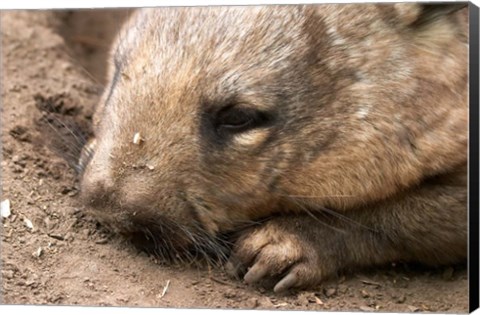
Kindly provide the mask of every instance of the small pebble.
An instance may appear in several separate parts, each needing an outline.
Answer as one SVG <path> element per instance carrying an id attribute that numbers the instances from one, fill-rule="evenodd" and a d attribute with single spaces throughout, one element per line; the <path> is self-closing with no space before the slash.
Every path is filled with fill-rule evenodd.
<path id="1" fill-rule="evenodd" d="M 325 294 L 327 297 L 331 297 L 335 295 L 337 291 L 336 288 L 330 288 L 325 290 Z"/>
<path id="2" fill-rule="evenodd" d="M 407 305 L 407 309 L 411 312 L 418 312 L 420 309 L 418 307 L 410 305 Z"/>
<path id="3" fill-rule="evenodd" d="M 5 200 L 1 202 L 0 207 L 1 217 L 4 218 L 8 218 L 11 214 L 10 205 L 10 201 L 9 199 L 5 199 Z"/>
<path id="4" fill-rule="evenodd" d="M 315 296 L 315 303 L 319 305 L 324 305 L 324 302 L 319 298 Z"/>
<path id="5" fill-rule="evenodd" d="M 42 247 L 40 247 L 33 253 L 32 254 L 33 256 L 38 258 L 43 254 L 43 250 Z"/>
<path id="6" fill-rule="evenodd" d="M 33 224 L 29 219 L 25 218 L 24 219 L 24 223 L 26 227 L 30 230 L 33 230 L 34 226 L 33 228 Z"/>

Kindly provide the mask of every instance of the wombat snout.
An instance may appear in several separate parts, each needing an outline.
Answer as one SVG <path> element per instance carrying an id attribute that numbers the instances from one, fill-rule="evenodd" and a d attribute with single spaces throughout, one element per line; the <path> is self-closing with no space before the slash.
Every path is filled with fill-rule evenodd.
<path id="1" fill-rule="evenodd" d="M 83 186 L 81 197 L 85 204 L 105 226 L 115 232 L 126 236 L 135 246 L 150 253 L 155 254 L 170 261 L 179 259 L 188 254 L 196 239 L 193 235 L 198 235 L 194 214 L 188 206 L 173 189 L 167 189 L 145 183 L 137 182 L 134 168 L 130 172 L 130 176 L 125 176 L 121 182 L 115 181 L 103 172 L 96 173 L 87 169 L 83 179 Z"/>

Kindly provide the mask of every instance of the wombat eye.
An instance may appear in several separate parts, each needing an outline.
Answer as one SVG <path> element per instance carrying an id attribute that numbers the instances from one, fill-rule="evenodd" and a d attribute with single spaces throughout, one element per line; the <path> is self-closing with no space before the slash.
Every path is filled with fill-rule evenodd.
<path id="1" fill-rule="evenodd" d="M 260 126 L 268 120 L 268 118 L 266 114 L 260 111 L 254 109 L 237 107 L 230 106 L 220 111 L 217 116 L 216 121 L 217 130 L 221 132 L 230 132 L 232 133 L 243 132 L 256 127 Z"/>

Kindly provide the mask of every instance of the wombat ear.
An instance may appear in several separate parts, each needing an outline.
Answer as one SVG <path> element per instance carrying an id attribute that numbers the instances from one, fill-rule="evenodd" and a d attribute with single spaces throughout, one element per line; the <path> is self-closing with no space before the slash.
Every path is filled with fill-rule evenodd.
<path id="1" fill-rule="evenodd" d="M 425 25 L 445 16 L 452 14 L 469 6 L 467 2 L 455 3 L 451 3 L 436 3 L 438 4 L 430 3 L 421 4 L 419 3 L 398 3 L 394 4 L 395 10 L 398 16 L 403 23 L 409 26 L 414 27 Z"/>

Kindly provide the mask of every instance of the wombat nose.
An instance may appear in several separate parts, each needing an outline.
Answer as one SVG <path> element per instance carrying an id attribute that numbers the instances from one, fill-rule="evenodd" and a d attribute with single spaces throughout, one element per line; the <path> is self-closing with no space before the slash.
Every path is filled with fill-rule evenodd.
<path id="1" fill-rule="evenodd" d="M 115 198 L 114 193 L 114 186 L 113 181 L 107 178 L 101 178 L 94 176 L 86 177 L 83 179 L 81 195 L 85 203 L 93 207 L 102 207 L 108 204 Z"/>

